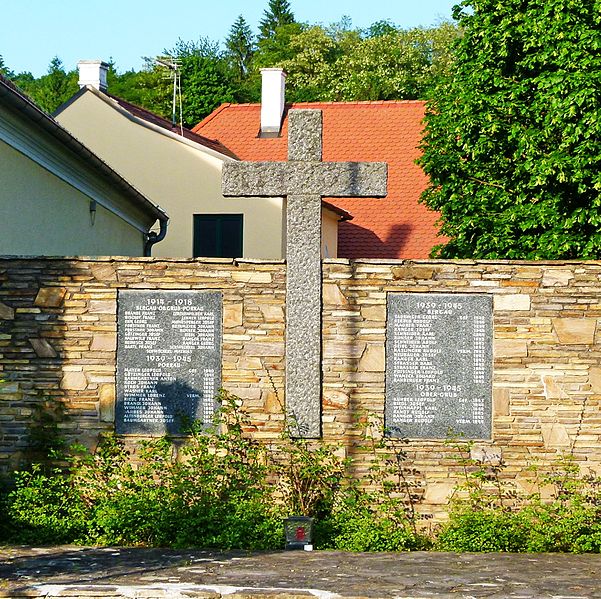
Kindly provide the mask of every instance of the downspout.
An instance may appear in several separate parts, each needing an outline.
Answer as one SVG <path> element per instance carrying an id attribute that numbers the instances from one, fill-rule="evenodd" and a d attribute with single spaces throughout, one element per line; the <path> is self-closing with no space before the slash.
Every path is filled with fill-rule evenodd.
<path id="1" fill-rule="evenodd" d="M 153 231 L 149 231 L 146 235 L 146 242 L 144 248 L 144 257 L 150 257 L 151 255 L 153 245 L 161 241 L 165 238 L 167 231 L 168 219 L 160 219 L 160 227 L 159 234 Z"/>

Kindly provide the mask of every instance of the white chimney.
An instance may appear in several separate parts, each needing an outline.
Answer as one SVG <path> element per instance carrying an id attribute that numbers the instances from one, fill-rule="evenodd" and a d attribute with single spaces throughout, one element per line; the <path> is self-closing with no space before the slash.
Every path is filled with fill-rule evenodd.
<path id="1" fill-rule="evenodd" d="M 279 134 L 281 126 L 285 102 L 285 82 L 286 74 L 282 68 L 264 68 L 260 70 L 262 78 L 261 111 L 261 134 Z"/>
<path id="2" fill-rule="evenodd" d="M 108 88 L 107 81 L 107 76 L 109 65 L 103 61 L 97 60 L 82 60 L 77 63 L 79 74 L 79 79 L 78 83 L 81 88 L 85 86 L 90 86 L 102 92 L 106 92 Z"/>

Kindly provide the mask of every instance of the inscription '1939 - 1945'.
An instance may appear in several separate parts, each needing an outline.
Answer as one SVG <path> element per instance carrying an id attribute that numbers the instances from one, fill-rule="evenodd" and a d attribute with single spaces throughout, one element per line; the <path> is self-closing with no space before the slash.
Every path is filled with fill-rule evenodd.
<path id="1" fill-rule="evenodd" d="M 185 422 L 200 420 L 206 423 L 211 421 L 215 408 L 215 397 L 220 383 L 221 343 L 221 296 L 219 292 L 188 291 L 143 291 L 125 290 L 119 293 L 118 328 L 116 428 L 118 433 L 149 434 L 178 433 Z"/>
<path id="2" fill-rule="evenodd" d="M 415 294 L 389 293 L 388 299 L 386 386 L 386 427 L 390 435 L 417 438 L 444 438 L 451 434 L 459 434 L 469 438 L 489 438 L 491 434 L 492 352 L 492 302 L 490 297 L 482 295 L 452 294 Z"/>

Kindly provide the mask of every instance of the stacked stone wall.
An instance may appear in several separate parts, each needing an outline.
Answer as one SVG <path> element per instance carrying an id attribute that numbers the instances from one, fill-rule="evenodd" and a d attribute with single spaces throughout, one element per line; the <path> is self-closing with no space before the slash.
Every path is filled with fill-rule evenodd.
<path id="1" fill-rule="evenodd" d="M 526 492 L 536 490 L 528 467 L 536 464 L 548 468 L 560 454 L 571 453 L 585 472 L 601 473 L 601 333 L 597 324 L 601 315 L 601 262 L 540 262 L 434 261 L 402 262 L 326 260 L 323 268 L 323 336 L 322 427 L 324 440 L 339 444 L 346 455 L 353 458 L 354 475 L 365 481 L 372 456 L 368 437 L 381 435 L 381 426 L 367 426 L 384 415 L 386 300 L 387 292 L 492 294 L 494 310 L 493 440 L 476 441 L 471 451 L 473 458 L 506 464 L 502 472 Z M 68 417 L 58 425 L 63 433 L 94 447 L 100 432 L 113 429 L 114 421 L 117 321 L 117 294 L 119 289 L 221 289 L 223 297 L 222 387 L 241 397 L 261 439 L 277 441 L 283 421 L 285 361 L 284 356 L 285 264 L 278 262 L 109 258 L 94 259 L 0 258 L 0 468 L 5 471 L 17 464 L 27 449 L 36 406 L 50 397 L 64 403 Z M 423 513 L 439 516 L 461 474 L 454 447 L 444 440 L 413 440 L 393 442 L 406 453 L 407 474 Z"/>

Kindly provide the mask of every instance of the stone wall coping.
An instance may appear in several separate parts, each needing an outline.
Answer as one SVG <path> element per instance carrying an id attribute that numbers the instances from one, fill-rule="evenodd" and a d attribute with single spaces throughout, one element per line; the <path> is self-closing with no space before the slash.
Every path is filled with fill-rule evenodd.
<path id="1" fill-rule="evenodd" d="M 409 266 L 414 265 L 477 265 L 483 264 L 490 265 L 542 266 L 565 266 L 582 265 L 601 266 L 601 260 L 518 260 L 456 259 L 404 259 L 360 258 L 356 259 L 340 258 L 328 258 L 323 260 L 323 264 L 339 264 L 343 265 L 360 264 L 397 265 Z"/>
<path id="2" fill-rule="evenodd" d="M 244 264 L 271 265 L 285 265 L 287 260 L 283 259 L 220 258 L 149 257 L 115 256 L 49 256 L 27 255 L 1 255 L 0 262 L 23 261 L 31 262 L 40 261 L 50 262 L 59 261 L 86 262 L 104 262 L 127 263 L 138 262 L 147 264 L 158 263 L 209 264 L 239 265 Z M 340 258 L 327 258 L 322 260 L 324 265 L 339 265 L 366 264 L 411 266 L 416 265 L 457 265 L 461 266 L 492 265 L 539 266 L 601 266 L 601 260 L 535 260 L 441 259 L 404 259 L 362 258 L 358 259 Z"/>
<path id="3" fill-rule="evenodd" d="M 243 264 L 278 265 L 285 264 L 285 259 L 261 260 L 263 259 L 240 258 L 235 259 L 229 258 L 193 258 L 171 257 L 142 257 L 120 256 L 35 256 L 27 255 L 23 256 L 15 255 L 1 255 L 0 262 L 9 261 L 26 261 L 30 262 L 41 261 L 45 261 L 49 262 L 56 261 L 91 262 L 107 262 L 126 263 L 137 262 L 149 264 L 165 262 L 172 263 L 199 264 L 217 264 L 234 265 Z"/>

